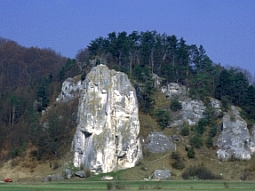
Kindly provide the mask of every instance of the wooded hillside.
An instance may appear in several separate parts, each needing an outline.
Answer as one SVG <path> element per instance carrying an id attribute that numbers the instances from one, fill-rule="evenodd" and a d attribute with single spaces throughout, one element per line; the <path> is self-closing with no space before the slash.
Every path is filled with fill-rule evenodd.
<path id="1" fill-rule="evenodd" d="M 46 108 L 55 98 L 59 91 L 63 78 L 68 77 L 68 74 L 66 74 L 65 67 L 72 65 L 73 61 L 58 54 L 53 50 L 48 48 L 42 49 L 35 47 L 26 48 L 21 46 L 17 43 L 8 39 L 0 38 L 0 117 L 0 148 L 3 152 L 0 156 L 5 157 L 14 157 L 19 155 L 29 142 L 36 143 L 40 137 L 39 128 L 39 120 L 42 110 Z M 5 154 L 7 150 L 8 155 Z"/>
<path id="2" fill-rule="evenodd" d="M 152 75 L 156 74 L 167 82 L 177 82 L 190 88 L 190 97 L 203 100 L 208 96 L 217 98 L 223 102 L 225 109 L 231 104 L 237 105 L 244 109 L 243 116 L 247 119 L 255 119 L 255 91 L 253 77 L 246 69 L 231 67 L 225 68 L 219 64 L 215 64 L 208 56 L 203 46 L 192 45 L 188 45 L 183 38 L 178 39 L 175 35 L 160 34 L 155 31 L 138 32 L 134 31 L 130 35 L 125 32 L 117 33 L 115 32 L 109 33 L 107 37 L 100 37 L 91 41 L 87 49 L 81 50 L 76 57 L 80 61 L 86 61 L 81 58 L 87 51 L 92 59 L 98 56 L 105 58 L 110 67 L 127 73 L 129 77 L 138 81 L 146 86 L 147 94 L 153 87 Z"/>

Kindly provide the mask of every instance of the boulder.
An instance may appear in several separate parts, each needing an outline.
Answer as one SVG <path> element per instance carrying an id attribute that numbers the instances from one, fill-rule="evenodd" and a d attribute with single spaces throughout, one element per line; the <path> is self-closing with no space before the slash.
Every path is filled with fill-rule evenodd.
<path id="1" fill-rule="evenodd" d="M 251 155 L 252 156 L 255 149 L 254 144 L 254 140 L 251 136 L 247 127 L 247 123 L 240 116 L 239 112 L 235 106 L 231 106 L 231 110 L 227 113 L 224 113 L 223 119 L 222 122 L 222 131 L 219 136 L 217 141 L 216 144 L 218 146 L 217 155 L 218 159 L 220 159 L 224 161 L 228 160 L 232 158 L 242 160 L 247 160 L 251 159 Z"/>
<path id="2" fill-rule="evenodd" d="M 166 96 L 171 99 L 175 97 L 177 97 L 181 100 L 182 98 L 187 96 L 187 92 L 188 92 L 187 88 L 184 86 L 182 86 L 177 83 L 170 83 L 166 86 L 168 87 L 162 87 L 161 91 L 164 93 L 166 93 Z"/>
<path id="3" fill-rule="evenodd" d="M 81 170 L 82 171 L 76 171 L 74 174 L 78 177 L 83 178 L 87 177 L 85 176 L 85 172 Z"/>
<path id="4" fill-rule="evenodd" d="M 113 177 L 108 175 L 104 176 L 100 179 L 103 180 L 113 180 Z"/>
<path id="5" fill-rule="evenodd" d="M 159 180 L 164 179 L 165 180 L 166 179 L 170 179 L 171 177 L 171 175 L 170 170 L 155 170 L 153 173 L 153 174 L 152 178 L 155 179 L 161 179 Z"/>
<path id="6" fill-rule="evenodd" d="M 44 182 L 59 181 L 64 180 L 64 177 L 62 175 L 56 174 L 51 174 L 53 175 L 49 175 L 44 178 L 43 181 Z"/>
<path id="7" fill-rule="evenodd" d="M 145 143 L 144 148 L 148 150 L 149 152 L 156 153 L 171 151 L 174 151 L 175 149 L 175 144 L 170 138 L 163 134 L 159 132 L 153 132 L 149 134 L 145 141 Z"/>
<path id="8" fill-rule="evenodd" d="M 67 179 L 71 179 L 71 178 L 73 175 L 71 169 L 66 168 L 66 169 L 63 170 L 63 176 Z"/>
<path id="9" fill-rule="evenodd" d="M 79 101 L 78 112 L 78 125 L 73 140 L 73 146 L 74 156 L 73 163 L 75 167 L 83 167 L 83 169 L 88 169 L 92 172 L 110 172 L 114 170 L 134 167 L 137 162 L 142 158 L 142 151 L 139 137 L 140 125 L 138 115 L 138 104 L 136 96 L 136 92 L 129 80 L 126 74 L 113 70 L 109 70 L 107 66 L 103 65 L 98 65 L 89 72 L 82 84 Z"/>

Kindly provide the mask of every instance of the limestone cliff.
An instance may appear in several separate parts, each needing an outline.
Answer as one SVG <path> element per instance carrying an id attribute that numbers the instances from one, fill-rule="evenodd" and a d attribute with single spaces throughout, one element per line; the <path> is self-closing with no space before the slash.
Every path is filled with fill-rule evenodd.
<path id="1" fill-rule="evenodd" d="M 127 76 L 123 73 L 110 70 L 104 65 L 100 65 L 93 68 L 83 82 L 80 95 L 78 113 L 78 126 L 73 141 L 74 158 L 73 160 L 74 166 L 84 168 L 96 172 L 108 172 L 119 169 L 134 167 L 137 162 L 142 158 L 142 152 L 139 137 L 140 125 L 138 115 L 138 106 L 135 89 L 134 89 Z"/>

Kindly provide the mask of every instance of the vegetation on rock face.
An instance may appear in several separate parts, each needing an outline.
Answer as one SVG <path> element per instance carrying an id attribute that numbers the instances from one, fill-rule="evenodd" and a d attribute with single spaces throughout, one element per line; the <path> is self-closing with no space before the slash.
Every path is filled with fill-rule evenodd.
<path id="1" fill-rule="evenodd" d="M 181 104 L 178 100 L 179 99 L 175 98 L 171 101 L 170 109 L 171 107 L 171 110 L 175 112 L 182 109 L 182 105 Z"/>

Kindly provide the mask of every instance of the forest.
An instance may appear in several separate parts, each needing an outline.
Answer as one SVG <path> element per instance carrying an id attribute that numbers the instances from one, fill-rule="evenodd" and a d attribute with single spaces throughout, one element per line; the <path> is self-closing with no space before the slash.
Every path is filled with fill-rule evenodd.
<path id="1" fill-rule="evenodd" d="M 53 106 L 57 97 L 60 92 L 62 83 L 66 78 L 78 75 L 83 79 L 92 66 L 90 60 L 96 60 L 96 64 L 107 64 L 109 68 L 124 72 L 128 75 L 134 85 L 144 87 L 138 97 L 140 110 L 152 115 L 154 101 L 152 95 L 155 88 L 153 76 L 158 75 L 166 85 L 169 82 L 175 82 L 184 85 L 190 89 L 189 93 L 191 98 L 206 101 L 209 96 L 221 100 L 223 109 L 227 110 L 231 104 L 242 107 L 242 117 L 248 122 L 248 126 L 254 124 L 255 114 L 255 84 L 252 75 L 245 69 L 234 67 L 225 67 L 215 63 L 210 59 L 202 45 L 187 45 L 183 37 L 179 39 L 174 35 L 161 34 L 155 31 L 138 32 L 134 30 L 131 34 L 111 32 L 105 37 L 100 37 L 93 40 L 84 48 L 77 51 L 76 58 L 66 58 L 48 48 L 42 49 L 35 47 L 26 48 L 11 40 L 0 38 L 0 137 L 0 159 L 7 159 L 20 156 L 29 143 L 35 145 L 39 148 L 33 154 L 39 161 L 43 158 L 59 156 L 60 145 L 66 144 L 70 145 L 71 139 L 70 134 L 76 126 L 73 117 L 78 102 L 67 105 L 62 105 L 59 109 L 53 110 L 49 116 L 47 128 L 44 128 L 42 123 L 43 113 L 49 106 Z M 158 120 L 161 126 L 165 126 L 164 112 L 159 114 L 162 120 Z M 178 110 L 178 101 L 172 108 Z M 68 128 L 58 128 L 64 125 Z M 59 115 L 64 116 L 61 120 Z M 64 122 L 63 118 L 68 120 Z"/>

